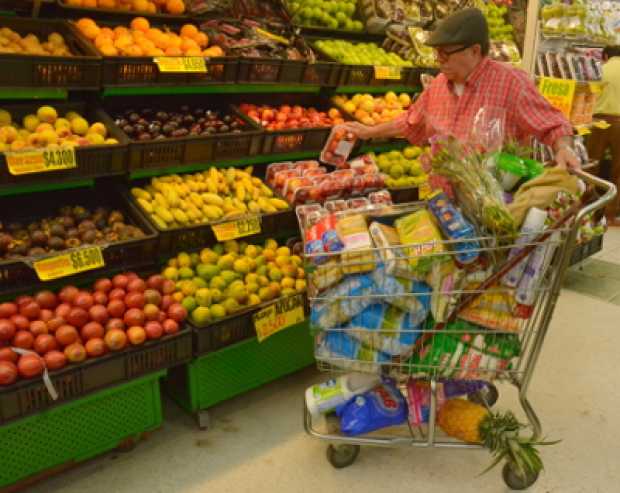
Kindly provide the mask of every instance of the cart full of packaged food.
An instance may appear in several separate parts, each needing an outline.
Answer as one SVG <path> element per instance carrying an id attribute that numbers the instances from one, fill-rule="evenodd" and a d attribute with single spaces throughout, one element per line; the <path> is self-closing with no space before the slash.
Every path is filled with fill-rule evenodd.
<path id="1" fill-rule="evenodd" d="M 548 330 L 571 254 L 584 224 L 616 194 L 615 186 L 587 173 L 554 168 L 536 169 L 529 178 L 524 159 L 506 164 L 507 155 L 472 152 L 456 142 L 445 141 L 433 150 L 433 171 L 441 183 L 425 201 L 395 205 L 378 193 L 366 200 L 334 200 L 296 207 L 303 239 L 311 310 L 310 324 L 315 340 L 315 357 L 319 370 L 330 373 L 330 380 L 306 389 L 303 424 L 308 435 L 328 441 L 327 457 L 336 468 L 350 466 L 358 456 L 361 446 L 487 448 L 494 458 L 491 467 L 504 460 L 503 479 L 511 489 L 524 489 L 535 482 L 543 466 L 537 446 L 555 443 L 544 440 L 539 420 L 528 398 L 528 390 Z M 528 424 L 523 423 L 512 412 L 491 410 L 499 396 L 495 381 L 514 384 Z M 504 191 L 520 182 L 518 190 L 507 202 Z"/>

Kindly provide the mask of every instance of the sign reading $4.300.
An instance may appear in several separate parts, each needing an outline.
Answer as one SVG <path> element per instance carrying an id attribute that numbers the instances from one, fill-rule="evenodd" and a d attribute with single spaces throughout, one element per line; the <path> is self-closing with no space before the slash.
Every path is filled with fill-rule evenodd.
<path id="1" fill-rule="evenodd" d="M 101 248 L 97 246 L 93 246 L 75 250 L 66 254 L 50 257 L 34 262 L 33 266 L 38 276 L 41 281 L 47 281 L 69 276 L 78 273 L 103 267 L 105 264 Z"/>
<path id="2" fill-rule="evenodd" d="M 70 147 L 59 147 L 50 149 L 38 149 L 22 151 L 17 151 L 5 152 L 5 156 L 9 172 L 13 175 L 18 175 L 70 169 L 78 167 L 74 148 Z"/>

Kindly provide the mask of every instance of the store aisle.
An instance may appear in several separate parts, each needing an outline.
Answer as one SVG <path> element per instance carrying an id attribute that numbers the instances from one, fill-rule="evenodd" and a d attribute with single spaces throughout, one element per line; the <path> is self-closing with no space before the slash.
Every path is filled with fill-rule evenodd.
<path id="1" fill-rule="evenodd" d="M 363 449 L 357 462 L 346 470 L 334 470 L 325 459 L 325 444 L 308 438 L 302 431 L 301 400 L 305 387 L 324 378 L 312 368 L 216 407 L 213 411 L 214 429 L 204 432 L 198 431 L 192 419 L 184 414 L 171 402 L 167 402 L 165 426 L 128 454 L 110 454 L 31 488 L 33 493 L 199 493 L 252 492 L 287 493 L 355 491 L 359 493 L 388 491 L 493 492 L 506 491 L 498 469 L 482 477 L 476 477 L 489 461 L 488 453 L 475 451 Z M 547 469 L 531 492 L 610 492 L 620 480 L 620 468 L 613 459 L 617 454 L 620 432 L 614 417 L 620 405 L 620 396 L 616 390 L 617 358 L 615 350 L 620 344 L 617 320 L 620 316 L 620 303 L 604 301 L 593 295 L 564 289 L 531 389 L 531 399 L 541 418 L 547 438 L 564 440 L 561 444 L 542 450 Z M 606 235 L 605 250 L 594 259 L 620 264 L 620 229 Z M 513 390 L 507 388 L 498 405 L 511 408 L 515 403 Z M 600 281 L 602 273 L 592 271 L 586 263 L 581 274 Z"/>

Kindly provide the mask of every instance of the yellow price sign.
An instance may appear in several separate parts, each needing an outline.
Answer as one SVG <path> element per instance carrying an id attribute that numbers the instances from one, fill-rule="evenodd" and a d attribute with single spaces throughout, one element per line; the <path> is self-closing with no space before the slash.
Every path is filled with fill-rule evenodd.
<path id="1" fill-rule="evenodd" d="M 254 314 L 253 319 L 257 336 L 259 342 L 261 342 L 270 336 L 290 326 L 300 323 L 305 319 L 304 308 L 304 297 L 300 294 L 281 299 Z"/>
<path id="2" fill-rule="evenodd" d="M 430 184 L 427 179 L 426 181 L 420 184 L 418 190 L 418 199 L 421 200 L 428 200 L 433 194 L 433 190 L 430 185 Z"/>
<path id="3" fill-rule="evenodd" d="M 593 123 L 592 126 L 599 129 L 604 130 L 610 127 L 611 125 L 607 122 L 603 120 L 600 120 Z"/>
<path id="4" fill-rule="evenodd" d="M 401 80 L 401 67 L 395 66 L 374 66 L 375 79 L 388 80 Z"/>
<path id="5" fill-rule="evenodd" d="M 582 126 L 576 126 L 575 128 L 578 134 L 578 135 L 583 136 L 590 134 L 592 134 L 591 133 L 590 129 L 586 126 L 580 125 Z"/>
<path id="6" fill-rule="evenodd" d="M 71 169 L 77 167 L 77 161 L 74 147 L 60 147 L 51 149 L 41 149 L 22 151 L 9 151 L 5 152 L 5 156 L 8 169 L 11 175 L 19 175 L 52 171 Z"/>
<path id="7" fill-rule="evenodd" d="M 73 251 L 68 253 L 43 259 L 32 263 L 38 277 L 42 281 L 48 281 L 73 275 L 82 272 L 104 267 L 105 263 L 100 246 L 92 246 Z"/>
<path id="8" fill-rule="evenodd" d="M 570 117 L 571 111 L 576 85 L 576 80 L 567 80 L 548 77 L 542 77 L 539 82 L 539 86 L 538 87 L 540 92 L 550 104 L 559 110 L 568 118 Z"/>
<path id="9" fill-rule="evenodd" d="M 163 73 L 206 73 L 207 69 L 204 57 L 190 56 L 188 57 L 155 57 L 154 62 L 158 67 L 159 71 Z"/>
<path id="10" fill-rule="evenodd" d="M 213 232 L 218 242 L 226 241 L 243 237 L 259 234 L 261 231 L 261 222 L 259 216 L 254 216 L 212 225 Z"/>

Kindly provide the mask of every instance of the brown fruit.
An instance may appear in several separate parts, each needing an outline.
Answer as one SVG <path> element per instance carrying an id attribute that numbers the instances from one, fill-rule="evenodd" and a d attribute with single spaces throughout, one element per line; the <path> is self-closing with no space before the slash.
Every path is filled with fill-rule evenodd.
<path id="1" fill-rule="evenodd" d="M 35 320 L 39 318 L 41 309 L 37 303 L 33 301 L 20 305 L 20 314 L 24 316 L 30 320 Z"/>
<path id="2" fill-rule="evenodd" d="M 68 325 L 63 325 L 57 329 L 55 333 L 55 337 L 60 345 L 63 347 L 68 346 L 78 341 L 79 335 L 75 327 Z"/>
<path id="3" fill-rule="evenodd" d="M 152 304 L 158 307 L 159 307 L 162 301 L 162 296 L 158 290 L 154 289 L 147 289 L 144 293 L 145 303 L 148 304 Z"/>
<path id="4" fill-rule="evenodd" d="M 144 307 L 145 303 L 145 298 L 143 293 L 138 291 L 132 291 L 127 294 L 125 298 L 125 305 L 129 308 L 136 308 L 140 309 Z"/>
<path id="5" fill-rule="evenodd" d="M 127 310 L 123 301 L 118 299 L 110 301 L 107 306 L 107 311 L 110 316 L 116 318 L 122 318 L 125 312 Z"/>
<path id="6" fill-rule="evenodd" d="M 89 357 L 96 357 L 101 356 L 105 353 L 107 349 L 104 340 L 101 338 L 94 338 L 87 341 L 85 345 L 85 349 Z"/>
<path id="7" fill-rule="evenodd" d="M 55 337 L 49 334 L 40 334 L 35 338 L 33 346 L 34 350 L 41 355 L 45 355 L 47 352 L 58 349 L 58 345 Z"/>
<path id="8" fill-rule="evenodd" d="M 36 337 L 43 334 L 48 334 L 49 331 L 46 323 L 40 320 L 35 320 L 30 323 L 30 327 L 29 328 L 32 334 Z"/>
<path id="9" fill-rule="evenodd" d="M 17 330 L 28 330 L 30 325 L 30 321 L 25 317 L 21 315 L 15 315 L 11 317 L 11 321 L 15 326 Z"/>
<path id="10" fill-rule="evenodd" d="M 74 299 L 80 293 L 77 287 L 69 285 L 62 288 L 59 293 L 59 297 L 62 302 L 67 303 L 73 303 Z"/>
<path id="11" fill-rule="evenodd" d="M 12 321 L 5 319 L 0 319 L 0 341 L 7 341 L 12 339 L 15 334 L 16 330 L 17 330 L 15 325 Z"/>
<path id="12" fill-rule="evenodd" d="M 125 332 L 121 330 L 116 329 L 112 329 L 105 334 L 104 342 L 108 348 L 112 351 L 118 351 L 123 349 L 127 344 L 127 336 Z"/>
<path id="13" fill-rule="evenodd" d="M 0 318 L 9 318 L 17 314 L 18 310 L 17 304 L 13 303 L 6 302 L 0 304 Z"/>
<path id="14" fill-rule="evenodd" d="M 67 322 L 75 327 L 79 328 L 86 324 L 89 320 L 89 316 L 87 311 L 81 308 L 74 307 L 76 308 L 72 308 L 66 318 Z"/>
<path id="15" fill-rule="evenodd" d="M 133 345 L 140 345 L 144 343 L 146 339 L 146 333 L 144 328 L 139 326 L 131 326 L 127 331 L 127 335 L 129 342 Z"/>
<path id="16" fill-rule="evenodd" d="M 5 386 L 10 385 L 16 381 L 18 376 L 18 368 L 13 362 L 0 360 L 0 386 Z"/>
<path id="17" fill-rule="evenodd" d="M 86 348 L 80 343 L 74 343 L 64 348 L 64 353 L 67 358 L 68 362 L 78 363 L 84 361 L 87 357 Z"/>
<path id="18" fill-rule="evenodd" d="M 44 364 L 43 360 L 40 356 L 33 354 L 27 354 L 20 357 L 17 364 L 17 368 L 20 375 L 21 376 L 26 379 L 35 377 L 41 375 L 44 369 Z"/>
<path id="19" fill-rule="evenodd" d="M 0 348 L 0 361 L 9 361 L 15 363 L 17 362 L 18 358 L 18 354 L 10 348 L 8 347 L 3 347 L 5 348 Z"/>
<path id="20" fill-rule="evenodd" d="M 101 324 L 105 324 L 109 318 L 108 312 L 105 306 L 101 305 L 95 305 L 89 309 L 89 315 L 92 320 Z"/>
<path id="21" fill-rule="evenodd" d="M 162 326 L 159 322 L 155 321 L 150 321 L 146 323 L 144 329 L 148 339 L 158 339 L 162 337 L 164 330 Z"/>
<path id="22" fill-rule="evenodd" d="M 56 370 L 64 367 L 67 363 L 67 359 L 64 353 L 57 350 L 53 350 L 45 354 L 44 359 L 45 363 L 47 367 L 50 371 Z"/>
<path id="23" fill-rule="evenodd" d="M 96 322 L 92 321 L 81 327 L 80 334 L 83 341 L 87 341 L 94 338 L 103 338 L 105 332 L 104 327 L 100 323 Z"/>
<path id="24" fill-rule="evenodd" d="M 179 327 L 178 323 L 174 320 L 170 319 L 166 319 L 162 324 L 165 333 L 168 334 L 174 334 L 178 332 L 179 331 Z"/>
<path id="25" fill-rule="evenodd" d="M 93 296 L 89 293 L 81 291 L 75 298 L 73 303 L 75 307 L 81 308 L 84 310 L 88 311 L 94 304 Z"/>
<path id="26" fill-rule="evenodd" d="M 42 308 L 49 309 L 53 309 L 57 306 L 58 302 L 57 296 L 53 292 L 48 290 L 44 290 L 37 293 L 34 298 L 35 302 Z"/>
<path id="27" fill-rule="evenodd" d="M 33 345 L 34 341 L 34 337 L 32 333 L 28 331 L 23 331 L 21 330 L 16 332 L 15 336 L 13 337 L 12 344 L 15 347 L 23 349 L 31 349 Z"/>
<path id="28" fill-rule="evenodd" d="M 144 314 L 142 310 L 135 308 L 130 308 L 125 314 L 123 319 L 127 327 L 138 326 L 142 326 L 144 323 Z"/>

